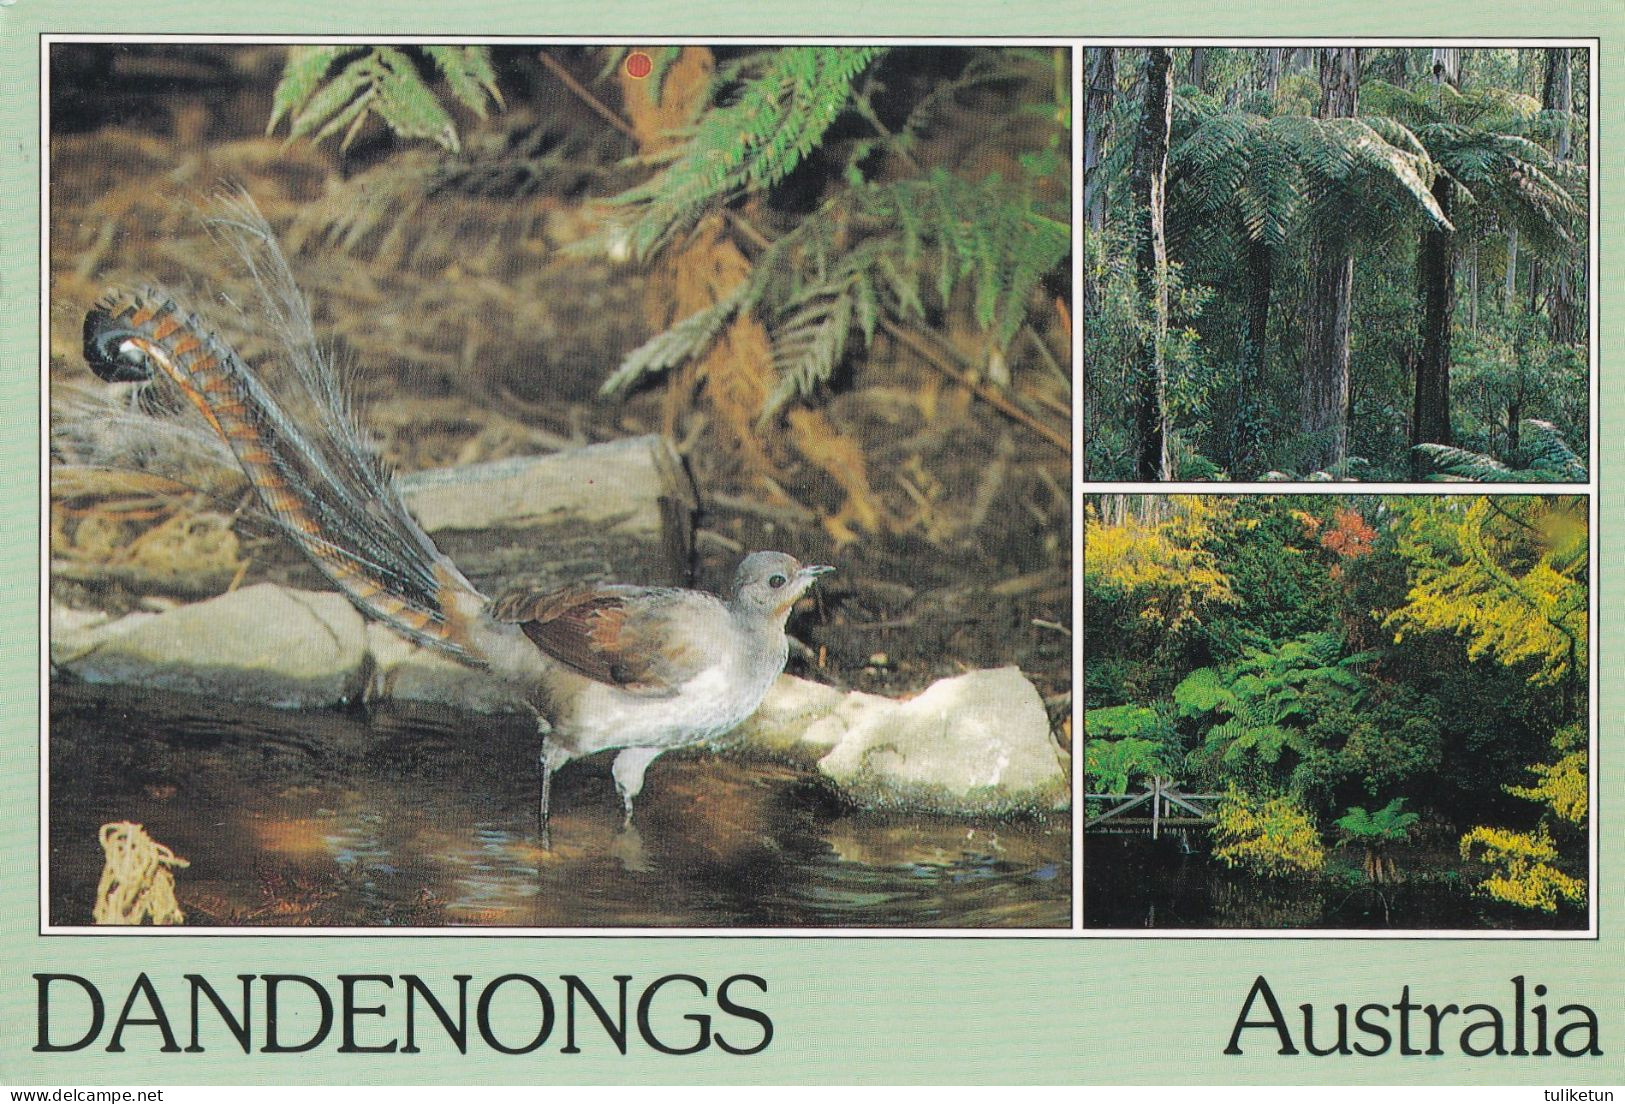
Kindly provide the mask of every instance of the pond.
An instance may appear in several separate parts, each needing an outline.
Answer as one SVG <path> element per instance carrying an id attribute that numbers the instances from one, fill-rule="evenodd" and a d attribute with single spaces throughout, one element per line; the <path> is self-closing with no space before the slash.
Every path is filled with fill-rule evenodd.
<path id="1" fill-rule="evenodd" d="M 1090 834 L 1085 841 L 1084 922 L 1087 928 L 1154 929 L 1235 929 L 1458 930 L 1584 930 L 1585 914 L 1571 909 L 1552 915 L 1498 903 L 1473 894 L 1469 877 L 1439 862 L 1415 864 L 1400 882 L 1378 886 L 1366 882 L 1356 870 L 1329 863 L 1327 878 L 1270 882 L 1229 868 L 1207 853 L 1205 839 L 1171 832 L 1156 841 L 1145 835 Z"/>
<path id="2" fill-rule="evenodd" d="M 1069 816 L 981 822 L 863 812 L 846 807 L 809 769 L 703 751 L 670 752 L 651 767 L 632 829 L 624 829 L 606 755 L 571 765 L 554 780 L 551 850 L 537 846 L 535 733 L 529 721 L 414 708 L 319 712 L 283 712 L 182 695 L 63 683 L 51 686 L 48 895 L 51 924 L 89 924 L 103 862 L 97 831 L 104 822 L 133 821 L 191 865 L 176 872 L 176 893 L 188 925 L 225 926 L 807 927 L 1052 928 L 1070 924 L 1072 872 Z"/>

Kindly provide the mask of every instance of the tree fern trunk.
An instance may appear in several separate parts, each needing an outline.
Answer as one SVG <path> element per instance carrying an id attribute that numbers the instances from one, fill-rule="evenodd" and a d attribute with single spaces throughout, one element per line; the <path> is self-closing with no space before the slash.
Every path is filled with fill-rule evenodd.
<path id="1" fill-rule="evenodd" d="M 1268 320 L 1272 289 L 1274 249 L 1266 242 L 1254 240 L 1247 245 L 1247 294 L 1246 341 L 1240 375 L 1237 381 L 1234 439 L 1230 468 L 1233 478 L 1248 480 L 1262 474 L 1265 466 L 1265 411 L 1262 391 L 1268 372 Z"/>
<path id="2" fill-rule="evenodd" d="M 1469 300 L 1469 316 L 1468 321 L 1469 329 L 1476 335 L 1479 329 L 1479 242 L 1475 239 L 1472 244 L 1468 266 Z"/>
<path id="3" fill-rule="evenodd" d="M 1519 250 L 1519 233 L 1516 225 L 1507 229 L 1507 260 L 1505 276 L 1503 309 L 1506 315 L 1512 315 L 1516 307 L 1516 278 Z"/>
<path id="4" fill-rule="evenodd" d="M 1301 427 L 1305 440 L 1304 464 L 1309 470 L 1330 469 L 1346 459 L 1353 257 L 1346 230 L 1329 220 L 1322 223 L 1311 245 L 1311 283 L 1308 307 L 1308 329 L 1302 381 Z M 1352 117 L 1357 111 L 1359 71 L 1357 49 L 1346 47 L 1320 49 L 1321 118 Z"/>
<path id="5" fill-rule="evenodd" d="M 1168 324 L 1168 303 L 1165 216 L 1166 185 L 1173 88 L 1170 50 L 1154 47 L 1147 50 L 1144 74 L 1145 100 L 1134 151 L 1131 182 L 1136 218 L 1136 268 L 1139 293 L 1152 317 L 1138 363 L 1137 400 L 1138 453 L 1136 471 L 1141 480 L 1166 480 L 1169 476 L 1165 343 Z"/>
<path id="6" fill-rule="evenodd" d="M 1454 293 L 1454 231 L 1445 231 L 1431 226 L 1424 231 L 1418 259 L 1418 284 L 1422 299 L 1420 348 L 1417 354 L 1411 444 L 1429 443 L 1451 444 L 1450 403 L 1451 322 Z M 1433 185 L 1433 196 L 1448 219 L 1452 216 L 1453 193 L 1450 181 L 1441 175 Z M 1426 463 L 1414 450 L 1411 459 L 1411 477 L 1420 479 Z"/>

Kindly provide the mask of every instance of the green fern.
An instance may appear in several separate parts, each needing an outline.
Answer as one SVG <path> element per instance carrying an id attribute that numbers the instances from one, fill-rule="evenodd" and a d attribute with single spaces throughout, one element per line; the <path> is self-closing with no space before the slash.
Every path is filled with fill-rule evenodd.
<path id="1" fill-rule="evenodd" d="M 1584 483 L 1588 480 L 1587 464 L 1567 443 L 1552 422 L 1527 418 L 1523 424 L 1531 428 L 1531 441 L 1527 447 L 1528 465 L 1517 469 L 1489 455 L 1451 446 L 1436 444 L 1422 444 L 1413 447 L 1433 462 L 1437 470 L 1430 478 L 1445 481 L 1467 481 L 1509 483 L 1545 482 L 1562 483 Z"/>
<path id="2" fill-rule="evenodd" d="M 646 376 L 660 374 L 702 353 L 740 310 L 744 307 L 749 284 L 707 309 L 691 315 L 659 334 L 627 356 L 618 368 L 602 385 L 601 392 L 607 395 L 620 393 Z"/>
<path id="3" fill-rule="evenodd" d="M 1570 115 L 1542 110 L 1534 98 L 1492 87 L 1463 92 L 1446 83 L 1417 89 L 1400 88 L 1375 79 L 1361 85 L 1362 108 L 1388 118 L 1391 126 L 1407 126 L 1440 170 L 1450 178 L 1462 203 L 1457 205 L 1459 216 L 1484 225 L 1516 226 L 1535 247 L 1558 252 L 1570 249 L 1585 229 L 1586 169 L 1577 162 L 1560 162 L 1539 142 Z"/>
<path id="4" fill-rule="evenodd" d="M 267 134 L 287 118 L 291 137 L 310 137 L 317 142 L 342 132 L 341 148 L 347 148 L 368 118 L 375 116 L 401 138 L 428 138 L 454 153 L 461 147 L 453 118 L 420 73 L 410 51 L 400 47 L 316 46 L 290 48 L 283 74 L 275 90 Z M 453 98 L 480 117 L 485 117 L 487 97 L 500 106 L 502 102 L 487 47 L 427 46 L 418 49 L 440 75 Z"/>
<path id="5" fill-rule="evenodd" d="M 1416 136 L 1394 120 L 1283 115 L 1269 118 L 1195 102 L 1183 103 L 1183 136 L 1170 152 L 1170 230 L 1188 256 L 1232 257 L 1237 246 L 1228 236 L 1232 218 L 1246 240 L 1281 248 L 1305 219 L 1336 219 L 1357 234 L 1369 235 L 1381 230 L 1406 209 L 1417 209 L 1438 227 L 1451 227 L 1431 193 L 1433 164 Z"/>
<path id="6" fill-rule="evenodd" d="M 717 75 L 721 85 L 732 77 L 745 79 L 734 100 L 704 114 L 685 143 L 669 155 L 670 163 L 650 180 L 612 200 L 631 214 L 625 240 L 635 258 L 646 259 L 687 230 L 715 202 L 771 187 L 791 172 L 816 146 L 850 100 L 855 79 L 884 49 L 879 47 L 790 47 L 755 55 Z"/>
<path id="7" fill-rule="evenodd" d="M 1365 844 L 1400 842 L 1406 839 L 1420 819 L 1419 814 L 1402 810 L 1406 799 L 1398 796 L 1381 809 L 1371 812 L 1360 806 L 1349 807 L 1346 814 L 1333 822 L 1345 839 Z"/>
<path id="8" fill-rule="evenodd" d="M 852 189 L 814 214 L 759 258 L 733 309 L 763 305 L 773 342 L 773 359 L 778 381 L 762 412 L 765 419 L 796 395 L 807 395 L 831 376 L 845 354 L 854 325 L 869 344 L 882 314 L 923 319 L 933 308 L 946 309 L 960 287 L 968 289 L 974 319 L 1002 347 L 1010 342 L 1026 316 L 1028 300 L 1042 278 L 1064 258 L 1071 244 L 1067 224 L 1038 210 L 1030 180 L 1011 185 L 995 175 L 975 183 L 938 169 L 925 177 Z M 709 308 L 631 353 L 601 388 L 611 395 L 684 360 L 677 349 L 697 357 L 722 328 L 710 325 L 717 308 Z M 854 234 L 869 235 L 854 246 Z"/>
<path id="9" fill-rule="evenodd" d="M 1020 78 L 1036 61 L 1052 64 L 1047 52 L 983 51 L 973 56 L 961 74 L 921 98 L 897 133 L 888 132 L 869 103 L 878 82 L 869 66 L 877 51 L 791 47 L 763 59 L 753 54 L 718 73 L 719 85 L 744 80 L 735 98 L 704 116 L 666 171 L 616 199 L 631 219 L 620 228 L 618 245 L 641 257 L 659 249 L 706 211 L 740 193 L 770 189 L 820 142 L 829 124 L 849 106 L 875 133 L 844 146 L 846 168 L 818 207 L 756 257 L 747 283 L 730 301 L 729 312 L 753 311 L 771 334 L 775 379 L 760 416 L 766 420 L 793 398 L 810 394 L 832 377 L 859 337 L 870 345 L 885 318 L 927 320 L 964 308 L 1001 354 L 1025 321 L 1034 290 L 1072 248 L 1063 202 L 1040 200 L 1040 183 L 1066 171 L 1059 130 L 1048 147 L 1022 152 L 1014 180 L 991 173 L 976 181 L 939 168 L 921 170 L 911 158 L 916 136 L 953 93 L 995 79 Z M 603 385 L 603 393 L 615 394 L 704 350 L 722 330 L 712 307 L 635 350 Z M 880 183 L 867 179 L 862 165 L 881 148 L 909 173 Z"/>

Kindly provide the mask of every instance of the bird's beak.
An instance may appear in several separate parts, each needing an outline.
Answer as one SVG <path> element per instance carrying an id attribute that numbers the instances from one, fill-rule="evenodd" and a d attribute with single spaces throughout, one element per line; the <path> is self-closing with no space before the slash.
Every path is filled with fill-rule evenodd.
<path id="1" fill-rule="evenodd" d="M 800 569 L 799 574 L 810 582 L 814 581 L 819 577 L 835 572 L 836 568 L 830 565 L 807 565 Z"/>

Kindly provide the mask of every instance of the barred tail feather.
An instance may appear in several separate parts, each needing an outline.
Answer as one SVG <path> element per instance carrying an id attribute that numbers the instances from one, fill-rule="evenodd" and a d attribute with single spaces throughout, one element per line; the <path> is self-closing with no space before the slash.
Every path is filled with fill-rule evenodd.
<path id="1" fill-rule="evenodd" d="M 479 594 L 414 521 L 380 463 L 355 430 L 335 379 L 310 376 L 305 364 L 305 421 L 295 421 L 236 352 L 172 299 L 159 293 L 114 292 L 103 298 L 85 317 L 84 350 L 88 363 L 101 378 L 117 381 L 149 381 L 176 389 L 229 447 L 271 518 L 361 611 L 418 641 L 469 659 L 455 610 Z"/>

